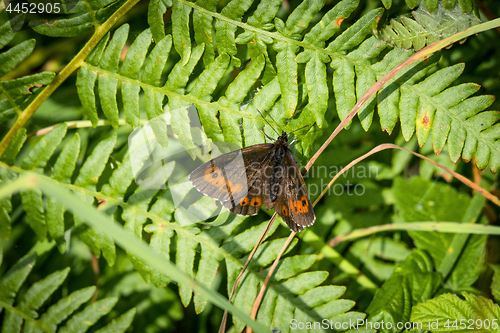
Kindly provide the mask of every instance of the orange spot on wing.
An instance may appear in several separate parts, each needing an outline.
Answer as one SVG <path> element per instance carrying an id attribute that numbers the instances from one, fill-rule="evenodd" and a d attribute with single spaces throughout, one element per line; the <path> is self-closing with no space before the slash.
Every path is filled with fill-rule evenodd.
<path id="1" fill-rule="evenodd" d="M 241 207 L 242 206 L 246 206 L 250 203 L 250 199 L 247 197 L 243 198 L 240 202 Z"/>
<path id="2" fill-rule="evenodd" d="M 204 180 L 213 185 L 222 189 L 222 187 L 226 185 L 224 182 L 224 179 L 221 172 L 220 168 L 212 166 L 206 169 L 203 176 Z"/>
<path id="3" fill-rule="evenodd" d="M 250 203 L 250 204 L 255 207 L 260 206 L 262 205 L 262 201 L 261 198 L 257 197 L 253 197 Z"/>
<path id="4" fill-rule="evenodd" d="M 285 216 L 289 216 L 289 212 L 287 207 L 285 206 L 287 205 L 282 205 L 282 214 Z"/>
<path id="5" fill-rule="evenodd" d="M 299 200 L 293 200 L 295 201 L 289 200 L 289 205 L 290 209 L 295 213 L 293 214 L 300 214 L 309 212 L 308 201 L 306 196 L 305 195 Z"/>
<path id="6" fill-rule="evenodd" d="M 302 213 L 306 213 L 309 212 L 308 201 L 307 197 L 304 194 L 301 199 L 301 203 Z"/>

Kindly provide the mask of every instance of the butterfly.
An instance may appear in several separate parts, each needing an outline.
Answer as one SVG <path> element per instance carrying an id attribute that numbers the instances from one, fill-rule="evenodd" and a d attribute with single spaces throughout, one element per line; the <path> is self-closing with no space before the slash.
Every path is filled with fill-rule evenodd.
<path id="1" fill-rule="evenodd" d="M 253 145 L 221 155 L 200 166 L 190 173 L 189 179 L 195 188 L 203 194 L 220 201 L 230 211 L 239 215 L 256 215 L 263 204 L 266 209 L 274 208 L 291 230 L 297 232 L 313 224 L 315 220 L 315 215 L 304 180 L 294 159 L 289 148 L 287 133 L 283 131 L 275 142 Z"/>

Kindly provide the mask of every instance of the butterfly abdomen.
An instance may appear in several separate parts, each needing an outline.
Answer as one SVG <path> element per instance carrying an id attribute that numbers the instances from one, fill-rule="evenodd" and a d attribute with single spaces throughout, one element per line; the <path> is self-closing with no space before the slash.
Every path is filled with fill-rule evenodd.
<path id="1" fill-rule="evenodd" d="M 281 190 L 281 186 L 284 172 L 284 157 L 286 153 L 287 148 L 286 144 L 279 143 L 275 146 L 274 163 L 273 170 L 272 174 L 270 190 L 270 198 L 273 203 L 278 196 Z"/>

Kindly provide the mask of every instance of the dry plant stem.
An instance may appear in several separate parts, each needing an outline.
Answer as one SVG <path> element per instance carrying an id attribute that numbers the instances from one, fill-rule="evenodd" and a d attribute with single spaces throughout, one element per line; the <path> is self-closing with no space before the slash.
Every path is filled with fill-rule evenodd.
<path id="1" fill-rule="evenodd" d="M 91 262 L 92 268 L 94 272 L 94 281 L 96 289 L 95 290 L 94 294 L 93 294 L 91 302 L 94 303 L 97 301 L 99 289 L 99 278 L 100 272 L 98 259 L 96 257 L 89 249 L 89 252 L 91 252 Z"/>
<path id="2" fill-rule="evenodd" d="M 292 240 L 295 236 L 296 232 L 292 231 L 277 257 L 274 262 L 267 275 L 265 280 L 255 301 L 254 302 L 251 313 L 251 318 L 254 319 L 256 318 L 257 311 L 262 299 L 268 283 L 270 278 L 274 272 L 279 261 L 284 252 L 289 245 Z M 247 325 L 246 333 L 251 333 L 252 329 Z"/>
<path id="3" fill-rule="evenodd" d="M 420 158 L 425 160 L 442 169 L 447 172 L 466 185 L 472 189 L 478 192 L 489 200 L 495 204 L 500 207 L 500 199 L 493 195 L 470 180 L 465 177 L 434 161 L 427 157 L 420 154 L 404 148 L 398 146 L 394 144 L 381 144 L 371 150 L 367 153 L 356 159 L 350 163 L 339 172 L 330 182 L 326 188 L 322 192 L 318 197 L 314 203 L 315 204 L 325 195 L 328 190 L 338 177 L 351 167 L 358 163 L 365 158 L 372 155 L 377 152 L 387 149 L 397 149 L 401 150 L 406 151 Z"/>
<path id="4" fill-rule="evenodd" d="M 257 249 L 262 243 L 270 229 L 277 217 L 277 213 L 274 213 L 269 222 L 266 228 L 250 254 L 245 264 L 242 268 L 234 284 L 230 295 L 228 301 L 231 302 L 233 296 L 238 286 L 243 274 L 246 270 Z M 219 330 L 219 333 L 225 333 L 225 324 L 226 326 L 228 312 L 225 309 L 224 313 Z"/>

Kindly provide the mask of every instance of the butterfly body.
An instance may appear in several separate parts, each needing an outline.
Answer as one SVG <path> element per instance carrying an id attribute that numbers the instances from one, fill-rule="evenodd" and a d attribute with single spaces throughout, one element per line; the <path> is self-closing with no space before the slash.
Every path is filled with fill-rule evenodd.
<path id="1" fill-rule="evenodd" d="M 315 216 L 305 183 L 289 149 L 286 131 L 282 133 L 274 143 L 259 144 L 247 147 L 216 157 L 194 170 L 188 177 L 198 191 L 219 201 L 232 212 L 239 215 L 256 215 L 263 204 L 266 209 L 274 208 L 276 213 L 280 215 L 292 231 L 299 231 L 315 222 Z"/>

